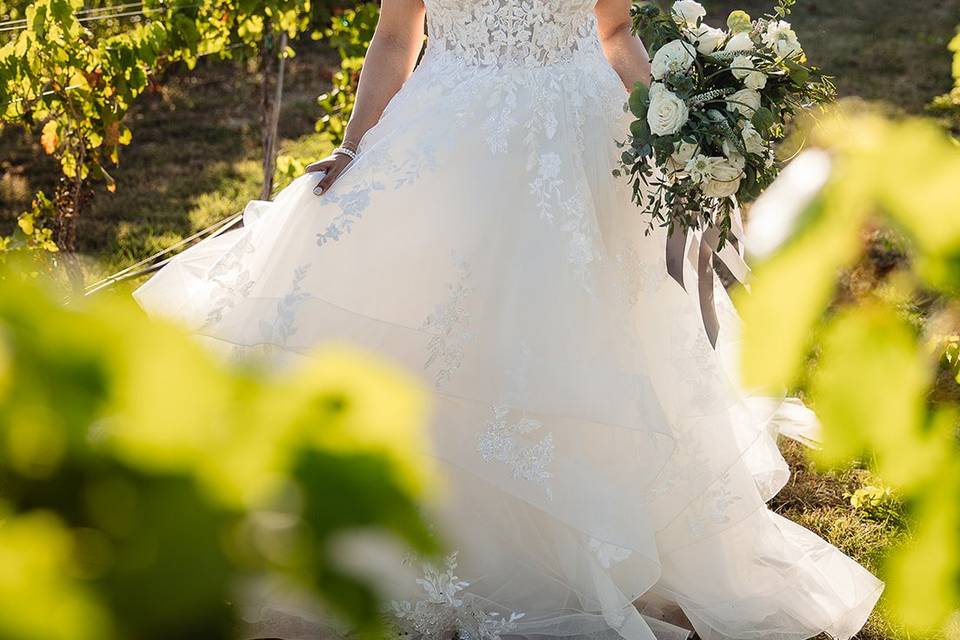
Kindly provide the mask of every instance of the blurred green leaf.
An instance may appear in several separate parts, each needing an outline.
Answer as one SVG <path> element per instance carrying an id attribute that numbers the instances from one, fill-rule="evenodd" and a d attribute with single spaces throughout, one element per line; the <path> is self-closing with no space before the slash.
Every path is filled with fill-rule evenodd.
<path id="1" fill-rule="evenodd" d="M 744 352 L 741 366 L 744 380 L 749 387 L 772 389 L 788 388 L 797 377 L 805 361 L 812 330 L 821 317 L 832 297 L 835 277 L 839 269 L 850 262 L 859 251 L 859 227 L 867 213 L 863 199 L 862 182 L 854 177 L 848 180 L 831 183 L 806 209 L 796 236 L 780 252 L 764 263 L 756 267 L 751 282 L 751 295 L 742 290 L 737 292 L 736 300 L 744 322 Z"/>
<path id="2" fill-rule="evenodd" d="M 907 459 L 914 439 L 920 436 L 926 390 L 931 379 L 931 372 L 918 348 L 913 329 L 891 309 L 876 304 L 843 311 L 829 322 L 822 338 L 823 355 L 818 365 L 811 390 L 812 397 L 824 429 L 824 438 L 830 444 L 817 453 L 817 457 L 829 464 L 839 464 L 860 456 L 872 445 L 882 455 L 894 453 L 903 467 L 913 469 L 915 465 Z M 886 480 L 894 482 L 898 479 L 883 475 Z"/>
<path id="3" fill-rule="evenodd" d="M 240 581 L 255 575 L 284 577 L 304 586 L 368 638 L 383 630 L 376 592 L 364 579 L 337 565 L 330 542 L 335 536 L 360 528 L 391 533 L 420 553 L 433 554 L 440 547 L 420 514 L 431 478 L 423 394 L 399 372 L 373 358 L 344 348 L 330 348 L 305 358 L 303 366 L 280 375 L 259 367 L 230 367 L 172 325 L 147 319 L 131 300 L 104 296 L 63 307 L 43 279 L 23 279 L 0 270 L 0 481 L 3 491 L 0 549 L 0 636 L 14 640 L 234 638 L 238 609 L 229 604 Z M 287 522 L 281 542 L 270 541 L 276 532 L 258 527 L 266 512 Z"/>
<path id="4" fill-rule="evenodd" d="M 892 552 L 887 562 L 887 599 L 895 615 L 908 630 L 926 634 L 940 630 L 960 604 L 960 452 L 956 433 L 960 415 L 956 393 L 933 393 L 937 362 L 947 360 L 950 384 L 956 376 L 956 341 L 920 335 L 915 317 L 908 312 L 919 296 L 918 287 L 937 287 L 944 295 L 936 304 L 949 328 L 955 326 L 960 290 L 960 211 L 955 186 L 960 183 L 960 149 L 929 122 L 892 123 L 872 116 L 826 120 L 818 136 L 833 152 L 833 176 L 777 251 L 756 265 L 752 294 L 736 296 L 744 318 L 742 366 L 747 383 L 767 388 L 790 387 L 806 376 L 810 398 L 823 424 L 823 448 L 813 455 L 831 466 L 866 461 L 897 493 L 907 510 L 906 526 L 915 533 L 905 545 Z M 839 275 L 854 264 L 860 252 L 862 231 L 869 226 L 888 225 L 906 234 L 911 259 L 888 279 L 883 289 L 849 299 L 835 299 L 832 293 Z"/>
<path id="5" fill-rule="evenodd" d="M 960 551 L 957 544 L 957 533 L 960 529 L 960 496 L 955 482 L 936 485 L 924 501 L 915 517 L 921 524 L 906 543 L 891 556 L 887 563 L 888 586 L 887 597 L 903 623 L 913 630 L 928 633 L 939 632 L 940 623 L 954 613 L 960 598 L 960 583 L 956 580 L 960 570 Z M 953 478 L 960 474 L 960 470 L 953 468 Z"/>

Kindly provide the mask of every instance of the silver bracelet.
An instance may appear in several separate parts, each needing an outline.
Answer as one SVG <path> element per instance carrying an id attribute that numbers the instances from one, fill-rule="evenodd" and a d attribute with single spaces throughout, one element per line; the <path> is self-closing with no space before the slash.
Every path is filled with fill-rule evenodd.
<path id="1" fill-rule="evenodd" d="M 344 155 L 350 158 L 351 161 L 356 160 L 357 156 L 356 152 L 346 147 L 340 146 L 333 150 L 332 155 Z"/>

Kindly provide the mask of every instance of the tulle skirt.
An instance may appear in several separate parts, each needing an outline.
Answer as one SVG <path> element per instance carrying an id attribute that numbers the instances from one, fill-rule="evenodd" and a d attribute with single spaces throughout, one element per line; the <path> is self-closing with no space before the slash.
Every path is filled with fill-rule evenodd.
<path id="1" fill-rule="evenodd" d="M 317 175 L 300 176 L 271 202 L 253 202 L 247 208 L 243 229 L 207 240 L 179 255 L 134 294 L 147 310 L 179 319 L 206 340 L 237 351 L 269 349 L 276 358 L 295 357 L 326 341 L 347 341 L 394 361 L 416 375 L 433 394 L 432 450 L 443 475 L 437 531 L 452 549 L 444 563 L 378 560 L 379 578 L 399 627 L 415 637 L 511 637 L 684 638 L 691 627 L 705 640 L 792 640 L 827 633 L 848 639 L 863 625 L 883 587 L 877 579 L 833 546 L 767 509 L 766 503 L 787 481 L 788 471 L 775 443 L 779 433 L 811 438 L 816 419 L 794 400 L 751 397 L 740 388 L 736 377 L 737 317 L 723 288 L 715 288 L 722 328 L 716 350 L 706 340 L 696 299 L 665 274 L 663 230 L 648 231 L 624 181 L 613 175 L 628 121 L 621 82 L 605 63 L 506 69 L 467 67 L 440 55 L 426 58 L 362 141 L 359 157 L 324 196 L 313 195 Z M 266 588 L 253 598 L 248 616 L 259 634 L 312 638 L 323 621 L 292 595 Z M 363 554 L 344 550 L 348 563 Z"/>

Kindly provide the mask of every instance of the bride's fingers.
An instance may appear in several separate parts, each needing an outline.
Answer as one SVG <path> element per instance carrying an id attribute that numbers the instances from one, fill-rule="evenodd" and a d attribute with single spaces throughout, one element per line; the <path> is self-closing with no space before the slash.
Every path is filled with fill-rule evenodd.
<path id="1" fill-rule="evenodd" d="M 330 167 L 334 164 L 334 160 L 329 158 L 312 163 L 306 167 L 305 171 L 308 173 L 321 172 L 328 172 Z"/>
<path id="2" fill-rule="evenodd" d="M 328 169 L 326 174 L 315 187 L 314 192 L 318 195 L 325 193 L 339 176 L 341 173 L 344 167 L 338 164 L 335 164 Z"/>
<path id="3" fill-rule="evenodd" d="M 330 162 L 329 166 L 326 170 L 326 174 L 315 187 L 314 192 L 317 195 L 321 195 L 327 191 L 339 177 L 350 163 L 351 159 L 344 155 L 336 155 Z"/>

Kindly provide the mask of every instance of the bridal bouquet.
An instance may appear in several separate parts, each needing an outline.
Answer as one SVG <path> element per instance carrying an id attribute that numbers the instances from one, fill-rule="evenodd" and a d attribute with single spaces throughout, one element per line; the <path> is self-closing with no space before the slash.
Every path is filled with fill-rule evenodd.
<path id="1" fill-rule="evenodd" d="M 836 95 L 832 81 L 808 63 L 801 44 L 786 18 L 796 0 L 779 0 L 773 13 L 755 20 L 743 11 L 734 11 L 728 18 L 725 30 L 705 24 L 706 9 L 694 0 L 679 0 L 668 13 L 651 3 L 634 7 L 634 27 L 653 54 L 651 87 L 638 83 L 630 94 L 629 107 L 635 117 L 622 156 L 622 170 L 632 181 L 634 202 L 652 216 L 649 224 L 667 227 L 672 235 L 699 229 L 710 231 L 714 251 L 725 244 L 739 201 L 754 199 L 779 174 L 773 144 L 785 136 L 787 120 L 804 109 L 830 100 Z"/>

